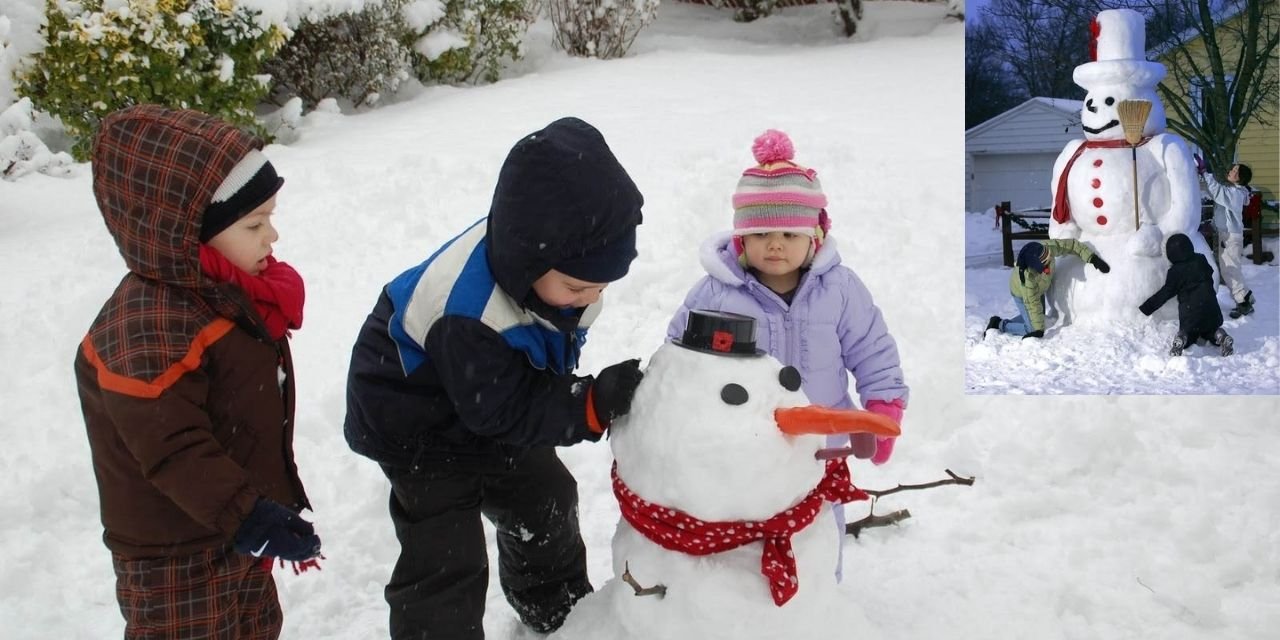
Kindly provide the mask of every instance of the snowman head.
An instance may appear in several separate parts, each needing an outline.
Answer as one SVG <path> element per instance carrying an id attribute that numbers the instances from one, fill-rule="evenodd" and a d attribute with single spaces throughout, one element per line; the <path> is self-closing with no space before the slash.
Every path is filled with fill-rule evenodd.
<path id="1" fill-rule="evenodd" d="M 1091 38 L 1090 47 L 1093 61 L 1077 66 L 1073 73 L 1074 82 L 1088 91 L 1081 114 L 1082 127 L 1088 140 L 1116 140 L 1124 138 L 1117 105 L 1124 100 L 1147 100 L 1153 104 L 1144 127 L 1144 135 L 1153 135 L 1164 131 L 1166 126 L 1164 109 L 1156 94 L 1156 86 L 1165 75 L 1166 71 L 1163 65 L 1145 60 L 1145 23 L 1140 13 L 1126 9 L 1101 11 L 1091 24 Z"/>
<path id="2" fill-rule="evenodd" d="M 669 342 L 654 353 L 634 397 L 630 413 L 614 422 L 610 429 L 610 441 L 620 478 L 642 498 L 709 520 L 762 520 L 801 499 L 821 478 L 824 466 L 814 457 L 825 441 L 818 435 L 788 435 L 779 428 L 774 412 L 780 408 L 800 407 L 809 404 L 800 387 L 800 374 L 768 355 L 733 356 L 692 349 Z"/>

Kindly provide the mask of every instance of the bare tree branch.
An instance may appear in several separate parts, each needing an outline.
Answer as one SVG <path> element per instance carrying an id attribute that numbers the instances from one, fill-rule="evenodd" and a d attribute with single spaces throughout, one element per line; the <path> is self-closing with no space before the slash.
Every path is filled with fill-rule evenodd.
<path id="1" fill-rule="evenodd" d="M 894 525 L 901 521 L 911 517 L 909 510 L 898 510 L 882 516 L 871 514 L 857 521 L 846 524 L 845 533 L 858 538 L 862 530 L 866 528 L 879 527 Z"/>
<path id="2" fill-rule="evenodd" d="M 622 581 L 631 586 L 635 592 L 635 596 L 657 595 L 660 598 L 664 597 L 666 592 L 666 586 L 659 584 L 649 587 L 643 587 L 637 582 L 629 571 L 629 563 L 624 562 L 624 572 L 620 577 Z"/>
<path id="3" fill-rule="evenodd" d="M 951 478 L 928 483 L 909 485 L 900 484 L 891 489 L 883 490 L 872 490 L 862 489 L 865 493 L 877 498 L 903 491 L 928 489 L 946 485 L 961 485 L 970 486 L 974 484 L 975 478 L 965 478 L 957 475 L 949 469 L 944 471 Z"/>

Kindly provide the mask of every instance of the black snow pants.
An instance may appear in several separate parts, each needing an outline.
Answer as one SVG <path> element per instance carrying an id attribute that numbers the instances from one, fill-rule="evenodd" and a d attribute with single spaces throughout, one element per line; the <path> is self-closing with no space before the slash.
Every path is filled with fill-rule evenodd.
<path id="1" fill-rule="evenodd" d="M 489 519 L 496 527 L 500 584 L 508 601 L 525 625 L 544 634 L 560 627 L 575 601 L 592 591 L 587 574 L 585 547 L 579 532 L 577 484 L 551 447 L 531 448 L 519 461 L 482 472 L 430 471 L 411 473 L 383 467 L 392 485 L 389 508 L 402 550 L 384 594 L 390 608 L 390 633 L 392 640 L 482 640 L 489 566 L 481 515 Z"/>

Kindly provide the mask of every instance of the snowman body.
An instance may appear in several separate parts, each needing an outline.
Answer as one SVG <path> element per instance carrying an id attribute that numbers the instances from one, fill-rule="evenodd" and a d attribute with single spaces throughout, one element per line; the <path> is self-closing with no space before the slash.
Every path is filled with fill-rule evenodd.
<path id="1" fill-rule="evenodd" d="M 774 409 L 808 405 L 803 392 L 784 389 L 778 380 L 783 365 L 770 356 L 734 358 L 710 355 L 666 343 L 654 355 L 633 401 L 631 414 L 611 426 L 611 441 L 618 477 L 630 491 L 651 503 L 674 509 L 704 521 L 720 523 L 759 522 L 786 511 L 804 499 L 823 478 L 825 465 L 813 455 L 824 445 L 823 435 L 790 436 L 780 432 L 774 420 Z M 621 518 L 611 543 L 614 578 L 577 604 L 554 640 L 673 640 L 697 637 L 752 638 L 805 638 L 813 620 L 828 616 L 837 608 L 835 572 L 840 540 L 828 503 L 822 503 L 813 522 L 790 537 L 799 589 L 784 605 L 776 606 L 761 570 L 763 541 L 704 555 L 693 555 L 661 546 Z M 641 587 L 663 585 L 666 594 L 640 596 L 620 577 L 627 571 Z M 734 405 L 722 400 L 722 391 L 730 384 L 742 387 L 749 395 L 747 402 Z"/>
<path id="2" fill-rule="evenodd" d="M 1142 319 L 1138 306 L 1163 285 L 1169 262 L 1163 253 L 1167 237 L 1178 232 L 1190 237 L 1196 251 L 1212 259 L 1211 251 L 1198 230 L 1200 218 L 1199 188 L 1192 154 L 1183 138 L 1165 132 L 1166 119 L 1154 87 L 1164 74 L 1163 66 L 1143 60 L 1143 22 L 1140 15 L 1128 10 L 1101 11 L 1095 23 L 1099 60 L 1076 67 L 1075 82 L 1088 90 L 1080 116 L 1086 138 L 1068 143 L 1054 165 L 1052 185 L 1055 200 L 1064 187 L 1070 213 L 1067 220 L 1051 219 L 1049 238 L 1070 238 L 1086 243 L 1112 267 L 1105 275 L 1073 258 L 1060 259 L 1049 295 L 1051 305 L 1062 313 L 1064 323 L 1094 323 Z M 1119 104 L 1127 100 L 1144 100 L 1152 103 L 1138 147 L 1089 146 L 1095 143 L 1124 143 L 1124 132 L 1120 123 Z M 1158 318 L 1176 318 L 1176 306 L 1171 302 L 1158 312 Z"/>

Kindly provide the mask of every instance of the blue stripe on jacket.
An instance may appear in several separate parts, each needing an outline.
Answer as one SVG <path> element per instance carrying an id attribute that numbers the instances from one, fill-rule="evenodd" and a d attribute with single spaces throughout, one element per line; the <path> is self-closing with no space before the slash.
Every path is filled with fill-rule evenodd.
<path id="1" fill-rule="evenodd" d="M 524 310 L 498 287 L 488 264 L 483 218 L 451 240 L 425 261 L 399 275 L 386 288 L 395 309 L 387 329 L 395 343 L 403 371 L 406 377 L 429 360 L 424 345 L 427 333 L 436 320 L 446 315 L 472 318 L 482 322 L 500 334 L 509 346 L 526 354 L 532 366 L 541 369 L 549 368 L 558 374 L 567 373 L 576 367 L 581 346 L 586 336 L 586 328 L 580 328 L 568 335 L 539 323 L 534 315 Z"/>

